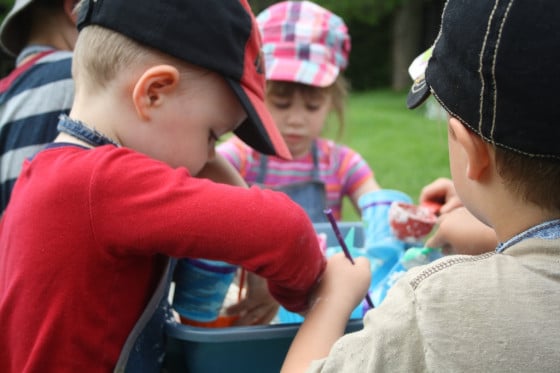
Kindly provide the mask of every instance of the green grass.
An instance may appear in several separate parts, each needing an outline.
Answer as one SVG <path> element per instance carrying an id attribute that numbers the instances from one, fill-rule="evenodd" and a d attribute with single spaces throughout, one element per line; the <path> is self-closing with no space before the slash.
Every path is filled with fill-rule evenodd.
<path id="1" fill-rule="evenodd" d="M 405 103 L 407 93 L 396 93 L 385 89 L 367 92 L 353 93 L 348 100 L 346 123 L 343 135 L 339 142 L 344 143 L 360 153 L 373 169 L 377 181 L 383 188 L 400 190 L 408 194 L 417 202 L 421 187 L 441 176 L 449 176 L 447 144 L 447 131 L 445 119 L 429 119 L 426 115 L 429 105 L 412 111 L 407 109 Z M 343 220 L 359 220 L 358 216 L 349 202 L 345 200 L 343 212 Z M 327 126 L 326 137 L 335 138 L 336 126 L 333 122 L 333 126 Z"/>

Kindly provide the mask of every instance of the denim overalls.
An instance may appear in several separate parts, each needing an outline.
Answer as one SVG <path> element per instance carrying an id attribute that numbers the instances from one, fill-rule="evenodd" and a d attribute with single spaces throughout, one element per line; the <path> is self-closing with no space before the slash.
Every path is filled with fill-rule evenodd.
<path id="1" fill-rule="evenodd" d="M 312 180 L 305 182 L 301 182 L 270 188 L 274 190 L 283 192 L 288 195 L 291 199 L 303 208 L 313 223 L 326 222 L 328 221 L 323 209 L 327 208 L 326 199 L 326 192 L 325 185 L 321 180 L 319 176 L 319 172 L 318 151 L 316 142 L 314 141 L 311 149 L 313 160 L 313 168 L 311 172 Z M 256 179 L 256 184 L 263 186 L 267 171 L 268 157 L 263 154 L 259 167 L 259 172 Z"/>

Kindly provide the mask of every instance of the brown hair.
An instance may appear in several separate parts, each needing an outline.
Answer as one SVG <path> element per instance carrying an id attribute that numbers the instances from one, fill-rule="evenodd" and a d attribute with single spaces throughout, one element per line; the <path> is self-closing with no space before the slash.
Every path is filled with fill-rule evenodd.
<path id="1" fill-rule="evenodd" d="M 341 75 L 339 75 L 333 84 L 327 87 L 322 88 L 294 82 L 287 82 L 271 80 L 267 81 L 267 86 L 266 95 L 291 96 L 295 90 L 300 90 L 303 95 L 330 94 L 332 97 L 332 106 L 331 111 L 336 115 L 339 126 L 337 134 L 338 139 L 342 136 L 343 130 L 345 123 L 345 104 L 349 89 L 349 82 Z"/>
<path id="2" fill-rule="evenodd" d="M 559 184 L 560 186 L 560 160 L 551 158 L 531 157 L 501 148 L 495 147 L 495 153 L 496 165 L 498 173 L 503 179 L 507 187 L 512 193 L 516 193 L 525 201 L 530 202 L 544 209 L 551 211 L 560 211 L 560 194 L 556 192 Z"/>

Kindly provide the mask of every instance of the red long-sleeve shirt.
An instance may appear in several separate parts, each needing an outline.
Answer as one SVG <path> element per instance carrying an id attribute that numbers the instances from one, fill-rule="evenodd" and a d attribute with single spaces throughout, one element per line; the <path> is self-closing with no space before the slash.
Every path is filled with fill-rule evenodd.
<path id="1" fill-rule="evenodd" d="M 297 311 L 305 309 L 308 293 L 325 266 L 312 225 L 302 210 L 282 194 L 256 188 L 247 189 L 219 184 L 191 177 L 186 169 L 175 169 L 129 149 L 106 146 L 88 150 L 75 146 L 61 146 L 42 151 L 30 162 L 26 162 L 0 226 L 0 368 L 2 372 L 48 371 L 97 372 L 111 371 L 128 334 L 148 301 L 162 270 L 162 258 L 166 255 L 176 257 L 203 257 L 237 264 L 268 279 L 271 292 L 287 309 Z"/>

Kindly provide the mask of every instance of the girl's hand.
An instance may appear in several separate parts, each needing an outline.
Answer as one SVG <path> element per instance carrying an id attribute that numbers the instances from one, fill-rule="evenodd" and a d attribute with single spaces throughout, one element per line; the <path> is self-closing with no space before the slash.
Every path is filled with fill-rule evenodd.
<path id="1" fill-rule="evenodd" d="M 422 190 L 419 199 L 420 204 L 427 201 L 434 202 L 441 204 L 442 206 L 439 211 L 440 214 L 444 214 L 449 212 L 456 208 L 463 206 L 463 205 L 456 193 L 452 180 L 445 178 L 439 178 L 427 185 Z"/>
<path id="2" fill-rule="evenodd" d="M 248 273 L 247 284 L 247 296 L 238 303 L 227 308 L 227 315 L 230 316 L 238 315 L 239 317 L 234 324 L 236 326 L 242 326 L 262 324 L 269 324 L 278 312 L 279 305 L 273 297 L 269 293 L 266 280 L 252 273 Z"/>
<path id="3" fill-rule="evenodd" d="M 475 217 L 464 207 L 460 207 L 441 215 L 438 220 L 438 228 L 430 238 L 425 243 L 426 247 L 441 248 L 444 255 L 457 254 L 477 255 L 494 250 L 498 241 L 494 230 L 483 223 Z"/>

